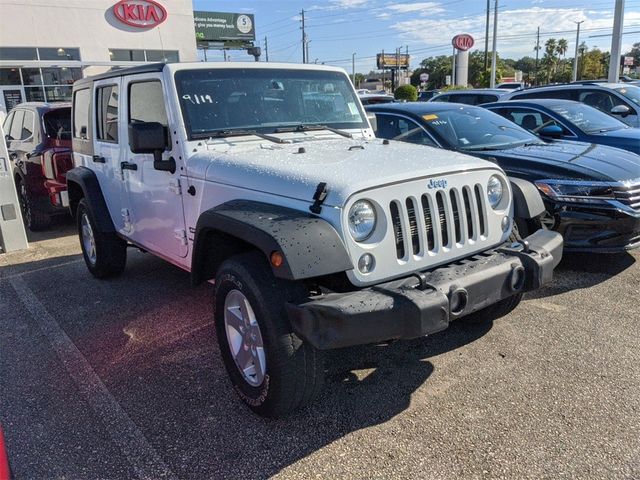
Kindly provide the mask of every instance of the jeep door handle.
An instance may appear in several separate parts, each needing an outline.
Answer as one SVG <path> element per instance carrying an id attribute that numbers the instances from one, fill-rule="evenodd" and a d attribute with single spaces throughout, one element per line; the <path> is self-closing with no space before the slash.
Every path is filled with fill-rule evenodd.
<path id="1" fill-rule="evenodd" d="M 124 170 L 138 170 L 138 168 L 137 164 L 129 162 L 121 162 L 121 169 Z"/>
<path id="2" fill-rule="evenodd" d="M 99 155 L 93 155 L 92 160 L 97 163 L 106 163 L 106 161 L 104 157 Z"/>

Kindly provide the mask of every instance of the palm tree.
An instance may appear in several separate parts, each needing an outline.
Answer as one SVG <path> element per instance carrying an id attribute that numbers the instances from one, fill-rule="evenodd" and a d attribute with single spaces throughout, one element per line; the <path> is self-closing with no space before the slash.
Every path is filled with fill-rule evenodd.
<path id="1" fill-rule="evenodd" d="M 552 75 L 555 73 L 557 58 L 556 56 L 557 52 L 557 44 L 555 38 L 550 38 L 545 43 L 545 54 L 543 58 L 543 62 L 545 65 L 547 70 L 546 75 L 547 79 L 547 83 L 550 83 Z"/>
<path id="2" fill-rule="evenodd" d="M 566 39 L 563 38 L 558 41 L 556 48 L 556 52 L 557 52 L 559 56 L 562 56 L 562 64 L 561 73 L 563 74 L 566 66 L 565 57 L 566 53 L 568 49 L 568 43 Z"/>

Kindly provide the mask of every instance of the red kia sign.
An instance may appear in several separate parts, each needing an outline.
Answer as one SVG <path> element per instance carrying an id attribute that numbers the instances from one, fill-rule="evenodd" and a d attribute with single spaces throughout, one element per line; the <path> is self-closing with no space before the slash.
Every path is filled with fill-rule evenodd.
<path id="1" fill-rule="evenodd" d="M 113 12 L 116 18 L 121 22 L 132 27 L 143 28 L 152 28 L 164 22 L 167 17 L 167 10 L 160 4 L 153 0 L 121 0 L 113 6 Z"/>
<path id="2" fill-rule="evenodd" d="M 468 34 L 460 34 L 455 36 L 452 40 L 452 45 L 457 49 L 462 51 L 466 51 L 473 47 L 474 43 L 474 40 L 472 36 Z"/>

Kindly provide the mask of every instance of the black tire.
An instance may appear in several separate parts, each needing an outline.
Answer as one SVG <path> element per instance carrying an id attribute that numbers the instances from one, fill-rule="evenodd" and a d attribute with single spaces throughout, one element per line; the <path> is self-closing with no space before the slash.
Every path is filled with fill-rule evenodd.
<path id="1" fill-rule="evenodd" d="M 517 293 L 498 302 L 462 318 L 463 321 L 470 324 L 480 324 L 494 321 L 508 314 L 516 308 L 520 303 L 523 297 L 523 293 Z"/>
<path id="2" fill-rule="evenodd" d="M 99 232 L 96 228 L 96 224 L 92 213 L 85 199 L 81 199 L 78 205 L 76 217 L 79 237 L 84 260 L 91 274 L 97 278 L 102 279 L 113 277 L 121 274 L 124 270 L 126 263 L 126 253 L 127 243 L 114 233 L 107 233 Z M 83 236 L 83 220 L 85 214 L 91 228 L 95 244 L 95 255 L 91 255 L 87 250 Z"/>
<path id="3" fill-rule="evenodd" d="M 272 418 L 284 416 L 311 403 L 321 389 L 324 378 L 323 358 L 322 353 L 301 339 L 293 332 L 285 310 L 285 303 L 299 301 L 307 293 L 299 284 L 275 278 L 263 254 L 259 252 L 250 252 L 232 257 L 223 263 L 217 272 L 215 284 L 214 309 L 217 337 L 225 367 L 236 392 L 246 405 L 257 414 Z M 264 377 L 259 385 L 252 385 L 241 372 L 234 359 L 225 325 L 225 302 L 229 293 L 237 291 L 244 295 L 255 315 L 262 339 L 265 357 Z"/>
<path id="4" fill-rule="evenodd" d="M 23 180 L 21 179 L 16 179 L 16 185 L 20 206 L 25 226 L 31 231 L 40 231 L 48 228 L 51 224 L 51 216 L 38 210 L 34 207 Z"/>

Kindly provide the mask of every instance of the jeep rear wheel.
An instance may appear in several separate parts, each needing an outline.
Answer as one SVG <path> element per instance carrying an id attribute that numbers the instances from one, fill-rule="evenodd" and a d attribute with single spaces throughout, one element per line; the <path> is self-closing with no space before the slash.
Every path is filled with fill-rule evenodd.
<path id="1" fill-rule="evenodd" d="M 323 369 L 322 353 L 301 339 L 293 332 L 285 311 L 285 303 L 299 300 L 304 297 L 304 291 L 300 285 L 275 278 L 263 255 L 257 251 L 232 257 L 223 263 L 216 275 L 214 305 L 215 322 L 218 341 L 224 364 L 233 385 L 240 398 L 257 414 L 268 417 L 279 417 L 292 412 L 310 403 L 321 389 L 324 374 Z"/>
<path id="2" fill-rule="evenodd" d="M 79 203 L 77 209 L 77 225 L 81 247 L 84 259 L 88 269 L 95 277 L 101 279 L 116 276 L 122 273 L 126 264 L 126 251 L 127 245 L 125 241 L 120 238 L 114 233 L 109 233 L 99 232 L 96 228 L 94 218 L 84 198 Z"/>
<path id="3" fill-rule="evenodd" d="M 25 226 L 31 231 L 39 231 L 48 228 L 51 223 L 51 217 L 48 215 L 39 211 L 33 207 L 33 203 L 30 197 L 23 179 L 18 179 L 16 185 L 21 210 Z"/>

